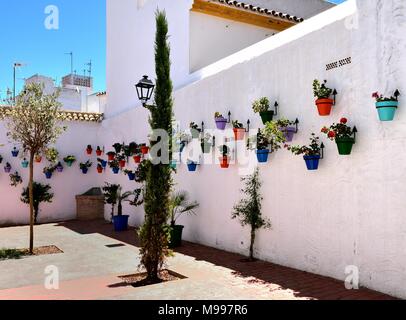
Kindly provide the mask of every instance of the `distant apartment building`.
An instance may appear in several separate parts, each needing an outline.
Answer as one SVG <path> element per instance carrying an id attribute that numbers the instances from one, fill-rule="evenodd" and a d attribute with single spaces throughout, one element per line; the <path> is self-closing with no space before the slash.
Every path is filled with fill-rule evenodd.
<path id="1" fill-rule="evenodd" d="M 54 92 L 58 89 L 60 89 L 59 101 L 62 105 L 63 110 L 99 113 L 103 113 L 105 109 L 106 99 L 106 92 L 93 92 L 93 79 L 92 77 L 70 74 L 63 77 L 61 87 L 56 86 L 55 82 L 52 78 L 37 74 L 25 80 L 25 84 L 34 83 L 43 83 L 45 93 L 50 94 Z"/>

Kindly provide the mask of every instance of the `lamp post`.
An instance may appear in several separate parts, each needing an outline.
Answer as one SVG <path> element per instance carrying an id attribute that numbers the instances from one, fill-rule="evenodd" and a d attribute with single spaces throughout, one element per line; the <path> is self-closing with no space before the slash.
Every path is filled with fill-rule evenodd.
<path id="1" fill-rule="evenodd" d="M 147 75 L 144 75 L 142 79 L 135 85 L 137 92 L 138 97 L 141 102 L 142 102 L 144 107 L 146 107 L 149 100 L 151 99 L 155 86 L 151 80 L 149 79 Z"/>

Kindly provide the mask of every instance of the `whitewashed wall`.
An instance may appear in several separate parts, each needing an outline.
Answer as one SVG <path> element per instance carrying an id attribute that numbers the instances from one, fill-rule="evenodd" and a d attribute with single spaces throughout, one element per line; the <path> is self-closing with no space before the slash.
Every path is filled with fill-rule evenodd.
<path id="1" fill-rule="evenodd" d="M 245 122 L 249 118 L 255 128 L 261 125 L 259 117 L 251 113 L 251 101 L 263 95 L 279 100 L 281 117 L 301 119 L 300 132 L 295 138 L 295 143 L 306 143 L 310 132 L 319 132 L 321 127 L 336 122 L 344 116 L 359 129 L 358 139 L 351 156 L 339 157 L 334 143 L 326 141 L 326 156 L 317 172 L 307 172 L 303 159 L 282 151 L 272 156 L 269 164 L 261 165 L 261 176 L 263 181 L 264 215 L 272 220 L 273 230 L 259 231 L 256 249 L 257 257 L 276 263 L 344 280 L 346 266 L 354 265 L 359 268 L 361 285 L 400 297 L 406 297 L 406 276 L 404 269 L 406 258 L 403 248 L 406 243 L 406 219 L 404 214 L 406 186 L 404 179 L 406 167 L 402 151 L 406 143 L 405 112 L 400 108 L 394 122 L 384 123 L 378 121 L 371 92 L 379 90 L 389 94 L 397 88 L 404 92 L 406 85 L 406 66 L 402 58 L 406 49 L 405 36 L 402 32 L 406 18 L 406 8 L 401 0 L 350 1 L 306 21 L 298 26 L 265 40 L 193 74 L 186 79 L 191 83 L 175 92 L 175 114 L 184 129 L 190 121 L 205 122 L 207 127 L 214 128 L 213 113 L 232 111 L 233 117 Z M 235 252 L 246 253 L 248 249 L 249 231 L 230 219 L 232 208 L 239 198 L 241 168 L 235 165 L 223 171 L 216 165 L 201 166 L 196 173 L 189 173 L 183 164 L 176 176 L 177 188 L 188 190 L 201 205 L 197 216 L 184 218 L 181 222 L 185 225 L 185 239 Z M 148 132 L 147 113 L 143 108 L 135 108 L 102 124 L 110 128 L 123 128 L 119 135 L 137 137 L 138 141 L 145 139 Z M 322 118 L 317 114 L 311 87 L 314 78 L 329 80 L 330 85 L 338 90 L 337 104 L 331 117 Z M 120 108 L 122 104 L 137 105 L 135 91 L 131 98 L 114 99 L 121 91 L 111 87 L 108 108 Z M 352 64 L 326 71 L 326 64 L 352 56 Z M 139 77 L 131 69 L 122 79 Z M 109 59 L 108 70 L 115 69 L 115 59 Z"/>

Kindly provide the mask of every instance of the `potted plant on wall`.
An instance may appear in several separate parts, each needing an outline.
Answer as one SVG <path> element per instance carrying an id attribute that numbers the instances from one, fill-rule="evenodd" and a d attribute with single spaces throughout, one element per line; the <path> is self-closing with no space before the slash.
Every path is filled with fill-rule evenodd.
<path id="1" fill-rule="evenodd" d="M 229 156 L 230 148 L 226 145 L 223 145 L 219 146 L 219 149 L 221 156 L 219 157 L 220 165 L 221 168 L 225 169 L 229 168 L 229 160 L 230 160 Z"/>
<path id="2" fill-rule="evenodd" d="M 257 136 L 256 147 L 256 151 L 257 159 L 259 163 L 264 163 L 268 162 L 268 159 L 269 155 L 272 151 L 270 148 L 271 142 L 263 132 L 263 130 L 259 130 Z"/>
<path id="3" fill-rule="evenodd" d="M 86 149 L 86 151 L 87 155 L 91 155 L 93 150 L 91 145 L 88 145 Z"/>
<path id="4" fill-rule="evenodd" d="M 259 114 L 261 118 L 264 125 L 268 122 L 273 120 L 273 118 L 275 114 L 274 110 L 270 110 L 270 102 L 268 98 L 267 97 L 263 97 L 259 99 L 254 101 L 252 105 L 252 108 L 254 112 Z"/>
<path id="5" fill-rule="evenodd" d="M 202 131 L 201 127 L 200 129 L 199 127 L 196 123 L 192 122 L 191 122 L 189 126 L 192 138 L 193 139 L 198 139 Z"/>
<path id="6" fill-rule="evenodd" d="M 141 152 L 143 155 L 147 155 L 149 152 L 149 147 L 145 144 L 141 144 L 140 147 Z"/>
<path id="7" fill-rule="evenodd" d="M 313 92 L 315 97 L 317 98 L 316 103 L 318 110 L 320 116 L 326 116 L 330 115 L 332 107 L 334 104 L 334 99 L 330 99 L 332 94 L 335 96 L 337 94 L 336 90 L 331 89 L 326 86 L 328 80 L 324 80 L 321 84 L 319 80 L 315 79 L 313 83 Z"/>
<path id="8" fill-rule="evenodd" d="M 36 154 L 34 158 L 36 163 L 41 163 L 42 161 L 42 156 L 40 154 Z"/>
<path id="9" fill-rule="evenodd" d="M 5 174 L 6 173 L 10 173 L 10 172 L 12 168 L 9 162 L 8 161 L 4 167 Z"/>
<path id="10" fill-rule="evenodd" d="M 46 178 L 47 179 L 51 179 L 54 171 L 55 171 L 56 167 L 51 165 L 52 166 L 48 166 L 43 169 L 43 173 L 45 174 Z"/>
<path id="11" fill-rule="evenodd" d="M 0 165 L 3 161 L 3 158 L 0 154 Z"/>
<path id="12" fill-rule="evenodd" d="M 113 146 L 114 149 L 116 154 L 120 153 L 122 149 L 122 144 L 120 143 L 115 143 Z"/>
<path id="13" fill-rule="evenodd" d="M 48 148 L 45 153 L 46 155 L 46 159 L 50 162 L 54 164 L 58 162 L 59 153 L 57 149 L 55 148 Z"/>
<path id="14" fill-rule="evenodd" d="M 56 170 L 59 172 L 63 172 L 63 168 L 64 169 L 62 164 L 63 163 L 59 162 L 58 163 L 56 166 Z"/>
<path id="15" fill-rule="evenodd" d="M 280 129 L 283 133 L 285 137 L 287 142 L 291 142 L 293 140 L 294 134 L 298 132 L 298 127 L 299 121 L 297 118 L 295 121 L 291 121 L 286 119 L 278 119 L 277 121 L 276 119 L 276 124 Z"/>
<path id="16" fill-rule="evenodd" d="M 225 130 L 226 124 L 227 126 L 228 121 L 221 113 L 217 112 L 216 111 L 214 116 L 217 129 L 221 130 Z"/>
<path id="17" fill-rule="evenodd" d="M 103 173 L 103 168 L 101 164 L 99 164 L 101 163 L 97 164 L 97 171 L 99 174 Z"/>
<path id="18" fill-rule="evenodd" d="M 184 227 L 183 225 L 177 225 L 176 223 L 179 218 L 183 215 L 191 214 L 195 215 L 195 210 L 200 206 L 196 201 L 192 202 L 189 199 L 189 194 L 185 191 L 179 191 L 172 194 L 170 198 L 169 206 L 170 214 L 170 225 L 171 229 L 170 234 L 170 239 L 169 248 L 175 248 L 181 246 L 182 238 L 182 234 Z"/>
<path id="19" fill-rule="evenodd" d="M 188 171 L 191 172 L 195 172 L 197 168 L 198 164 L 197 161 L 194 161 L 189 159 L 187 162 Z"/>
<path id="20" fill-rule="evenodd" d="M 112 170 L 114 174 L 118 174 L 120 170 L 119 162 L 115 159 L 114 160 L 109 162 L 109 165 Z"/>
<path id="21" fill-rule="evenodd" d="M 87 174 L 88 170 L 92 165 L 92 161 L 91 163 L 90 160 L 88 160 L 84 163 L 80 163 L 79 167 L 83 174 Z"/>
<path id="22" fill-rule="evenodd" d="M 12 153 L 12 157 L 16 158 L 17 156 L 18 158 L 19 150 L 15 147 L 14 147 L 11 152 Z"/>
<path id="23" fill-rule="evenodd" d="M 245 130 L 244 125 L 237 120 L 233 121 L 232 121 L 234 136 L 234 137 L 236 141 L 241 140 L 243 140 L 245 136 Z"/>
<path id="24" fill-rule="evenodd" d="M 29 162 L 26 158 L 24 158 L 21 163 L 22 167 L 24 168 L 28 168 Z"/>
<path id="25" fill-rule="evenodd" d="M 355 138 L 357 131 L 356 127 L 352 128 L 347 125 L 348 120 L 345 118 L 340 119 L 340 123 L 331 125 L 330 128 L 323 127 L 321 131 L 327 135 L 330 140 L 335 140 L 337 145 L 339 154 L 342 155 L 350 155 L 352 150 L 353 145 L 355 144 Z"/>
<path id="26" fill-rule="evenodd" d="M 213 138 L 211 134 L 210 133 L 206 133 L 202 139 L 201 144 L 202 149 L 203 153 L 207 154 L 210 153 L 212 145 L 213 145 Z"/>
<path id="27" fill-rule="evenodd" d="M 310 140 L 311 141 L 310 145 L 296 146 L 292 146 L 286 145 L 285 147 L 295 155 L 303 155 L 306 165 L 308 170 L 318 170 L 319 165 L 319 161 L 323 158 L 323 152 L 324 146 L 322 142 L 320 145 L 320 138 L 315 135 L 316 134 L 312 132 Z"/>
<path id="28" fill-rule="evenodd" d="M 398 108 L 398 98 L 400 94 L 399 90 L 396 90 L 393 95 L 394 96 L 389 97 L 385 97 L 381 94 L 379 94 L 379 92 L 372 93 L 372 97 L 376 99 L 376 107 L 380 121 L 392 121 L 394 118 L 396 109 Z"/>
<path id="29" fill-rule="evenodd" d="M 134 181 L 136 176 L 136 173 L 134 171 L 126 169 L 125 171 L 124 169 L 124 174 L 127 175 L 130 181 Z"/>
<path id="30" fill-rule="evenodd" d="M 105 160 L 101 158 L 97 158 L 98 164 L 103 168 L 101 169 L 105 169 L 107 166 L 108 162 Z"/>
<path id="31" fill-rule="evenodd" d="M 115 159 L 116 153 L 111 151 L 107 153 L 108 159 L 108 161 L 113 161 Z"/>
<path id="32" fill-rule="evenodd" d="M 96 153 L 96 154 L 99 158 L 101 156 L 103 152 L 101 148 L 99 147 L 101 146 L 97 146 Z"/>
<path id="33" fill-rule="evenodd" d="M 117 154 L 116 156 L 116 160 L 118 161 L 120 169 L 123 169 L 126 165 L 126 159 L 125 161 L 126 156 L 123 154 Z"/>
<path id="34" fill-rule="evenodd" d="M 76 157 L 72 155 L 69 155 L 67 156 L 63 159 L 65 163 L 66 163 L 68 167 L 71 167 L 72 166 L 75 161 L 76 163 Z"/>

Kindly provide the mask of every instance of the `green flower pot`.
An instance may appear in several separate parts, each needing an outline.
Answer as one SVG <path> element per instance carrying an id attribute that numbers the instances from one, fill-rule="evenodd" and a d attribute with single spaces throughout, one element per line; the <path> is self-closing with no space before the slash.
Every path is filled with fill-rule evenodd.
<path id="1" fill-rule="evenodd" d="M 173 225 L 175 226 L 171 226 L 169 248 L 173 248 L 180 247 L 182 243 L 182 234 L 184 227 L 183 225 Z"/>
<path id="2" fill-rule="evenodd" d="M 211 146 L 213 146 L 209 143 L 201 143 L 201 145 L 203 153 L 207 154 L 211 152 Z"/>
<path id="3" fill-rule="evenodd" d="M 269 110 L 271 111 L 260 112 L 260 114 L 262 121 L 264 125 L 268 122 L 272 121 L 274 116 L 274 112 L 273 110 Z"/>
<path id="4" fill-rule="evenodd" d="M 336 142 L 338 149 L 339 154 L 342 155 L 350 155 L 352 151 L 352 148 L 355 143 L 355 139 L 353 138 L 336 138 Z"/>

